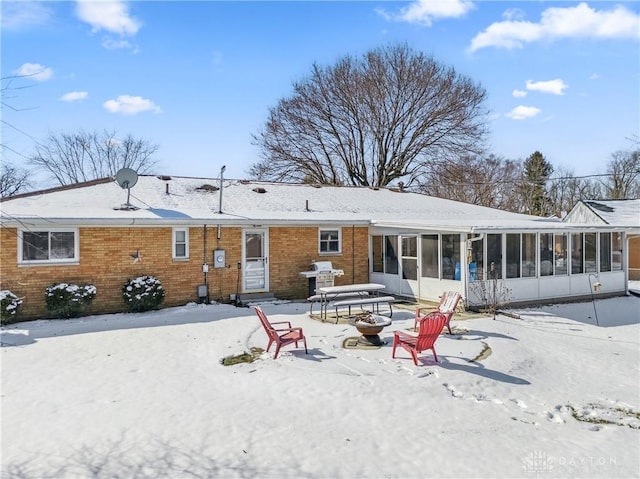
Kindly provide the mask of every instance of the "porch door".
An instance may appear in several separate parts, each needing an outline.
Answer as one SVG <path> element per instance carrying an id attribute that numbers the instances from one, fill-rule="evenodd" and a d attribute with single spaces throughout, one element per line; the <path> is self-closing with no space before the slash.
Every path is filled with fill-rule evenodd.
<path id="1" fill-rule="evenodd" d="M 243 247 L 242 284 L 244 293 L 259 292 L 267 292 L 269 289 L 268 266 L 268 229 L 247 229 L 243 231 Z"/>
<path id="2" fill-rule="evenodd" d="M 420 297 L 419 282 L 418 243 L 417 235 L 401 235 L 400 242 L 401 259 L 400 264 L 401 286 L 401 294 L 418 298 Z"/>

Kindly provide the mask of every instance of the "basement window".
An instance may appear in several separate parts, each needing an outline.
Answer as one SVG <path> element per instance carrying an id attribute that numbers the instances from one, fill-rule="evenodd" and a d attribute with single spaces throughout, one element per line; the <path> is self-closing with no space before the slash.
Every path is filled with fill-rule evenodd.
<path id="1" fill-rule="evenodd" d="M 32 231 L 20 230 L 18 237 L 18 264 L 70 263 L 78 261 L 79 257 L 78 236 L 78 229 L 49 229 Z"/>

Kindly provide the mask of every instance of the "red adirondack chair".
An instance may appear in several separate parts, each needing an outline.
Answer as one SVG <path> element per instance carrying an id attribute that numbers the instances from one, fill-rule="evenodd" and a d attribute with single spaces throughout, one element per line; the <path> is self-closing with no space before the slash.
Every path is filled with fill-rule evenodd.
<path id="1" fill-rule="evenodd" d="M 431 307 L 418 308 L 415 313 L 414 328 L 415 330 L 417 327 L 418 321 L 426 315 L 422 311 L 437 312 L 441 313 L 447 317 L 446 325 L 450 335 L 452 332 L 450 325 L 450 321 L 462 296 L 459 292 L 451 291 L 447 291 L 441 295 L 441 299 L 438 306 L 434 311 Z"/>
<path id="2" fill-rule="evenodd" d="M 306 344 L 306 340 L 301 327 L 291 327 L 291 323 L 289 321 L 277 322 L 270 322 L 265 314 L 260 307 L 256 306 L 254 308 L 269 339 L 269 342 L 266 350 L 268 351 L 274 342 L 276 345 L 274 359 L 276 359 L 281 347 L 294 343 L 297 348 L 298 346 L 298 342 L 302 341 L 305 348 L 305 353 L 308 353 Z M 274 328 L 274 325 L 281 325 L 286 323 L 287 327 L 282 327 Z"/>
<path id="3" fill-rule="evenodd" d="M 422 351 L 430 349 L 436 361 L 438 360 L 435 348 L 435 343 L 447 321 L 447 317 L 443 314 L 438 312 L 433 312 L 419 319 L 418 326 L 418 331 L 417 335 L 411 334 L 401 331 L 395 331 L 392 352 L 392 358 L 395 358 L 396 349 L 399 345 L 410 353 L 416 366 L 418 365 L 418 361 L 417 357 Z"/>

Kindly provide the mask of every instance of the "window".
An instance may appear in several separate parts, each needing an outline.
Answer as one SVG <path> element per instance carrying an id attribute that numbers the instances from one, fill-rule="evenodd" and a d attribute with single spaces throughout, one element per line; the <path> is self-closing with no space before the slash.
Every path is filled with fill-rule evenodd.
<path id="1" fill-rule="evenodd" d="M 189 259 L 189 234 L 188 229 L 180 228 L 173 228 L 173 259 Z"/>
<path id="2" fill-rule="evenodd" d="M 528 233 L 530 234 L 522 234 L 522 277 L 536 277 L 536 234 Z"/>
<path id="3" fill-rule="evenodd" d="M 583 233 L 575 233 L 571 235 L 571 274 L 579 274 L 584 272 L 583 255 Z"/>
<path id="4" fill-rule="evenodd" d="M 384 273 L 384 261 L 383 252 L 384 236 L 372 236 L 372 272 Z"/>
<path id="5" fill-rule="evenodd" d="M 553 239 L 553 234 L 549 233 L 541 233 L 539 239 L 540 249 L 539 247 L 540 255 L 540 276 L 546 276 L 553 275 L 554 271 L 553 264 L 554 264 Z"/>
<path id="6" fill-rule="evenodd" d="M 567 264 L 568 252 L 568 236 L 565 232 L 564 234 L 558 234 L 554 235 L 554 275 L 566 275 L 568 270 Z"/>
<path id="7" fill-rule="evenodd" d="M 506 234 L 506 278 L 520 278 L 520 240 L 521 242 L 520 234 Z"/>
<path id="8" fill-rule="evenodd" d="M 380 236 L 372 236 L 372 271 L 375 272 L 390 274 L 398 274 L 398 236 L 393 235 L 389 236 Z"/>
<path id="9" fill-rule="evenodd" d="M 442 240 L 441 246 L 442 254 L 442 264 L 441 269 L 442 279 L 460 280 L 460 234 L 444 234 L 440 236 Z"/>
<path id="10" fill-rule="evenodd" d="M 52 229 L 44 231 L 21 231 L 19 235 L 18 251 L 20 263 L 43 262 L 77 262 L 79 256 L 77 236 L 77 230 Z"/>
<path id="11" fill-rule="evenodd" d="M 600 254 L 600 272 L 607 272 L 611 271 L 611 259 L 612 255 L 611 246 L 611 233 L 600 233 L 600 246 L 599 250 Z"/>
<path id="12" fill-rule="evenodd" d="M 471 261 L 469 265 L 469 281 L 484 280 L 484 240 L 476 240 L 471 243 Z"/>
<path id="13" fill-rule="evenodd" d="M 498 279 L 502 278 L 502 235 L 498 234 L 487 234 L 487 264 L 488 270 L 487 275 L 487 279 Z"/>
<path id="14" fill-rule="evenodd" d="M 341 229 L 319 229 L 319 251 L 321 254 L 340 253 L 341 251 Z"/>
<path id="15" fill-rule="evenodd" d="M 597 233 L 584 233 L 584 259 L 585 273 L 597 272 L 596 253 L 596 241 Z"/>
<path id="16" fill-rule="evenodd" d="M 385 273 L 390 274 L 398 274 L 398 237 L 394 235 L 392 236 L 385 236 Z"/>
<path id="17" fill-rule="evenodd" d="M 618 271 L 622 270 L 622 233 L 612 233 L 612 271 Z"/>
<path id="18" fill-rule="evenodd" d="M 422 265 L 421 274 L 422 277 L 439 278 L 438 269 L 438 235 L 422 235 L 421 265 Z"/>

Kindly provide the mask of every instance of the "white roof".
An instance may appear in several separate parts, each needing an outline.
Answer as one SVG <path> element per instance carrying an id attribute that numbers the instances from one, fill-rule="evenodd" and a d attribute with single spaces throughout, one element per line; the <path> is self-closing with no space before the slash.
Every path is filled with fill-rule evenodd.
<path id="1" fill-rule="evenodd" d="M 141 176 L 130 192 L 130 204 L 139 209 L 135 210 L 120 209 L 127 201 L 127 192 L 114 181 L 106 179 L 5 198 L 0 205 L 0 219 L 3 224 L 24 224 L 73 225 L 96 224 L 108 225 L 247 224 L 317 224 L 342 223 L 397 227 L 402 226 L 420 229 L 436 228 L 457 231 L 468 231 L 500 229 L 565 229 L 569 226 L 557 220 L 513 213 L 420 194 L 380 188 L 320 186 L 237 180 L 223 180 L 222 209 L 220 203 L 219 179 L 206 178 Z"/>
<path id="2" fill-rule="evenodd" d="M 566 217 L 565 219 L 575 222 L 594 223 L 613 225 L 626 226 L 640 228 L 640 199 L 629 199 L 627 200 L 584 200 L 579 202 Z"/>

